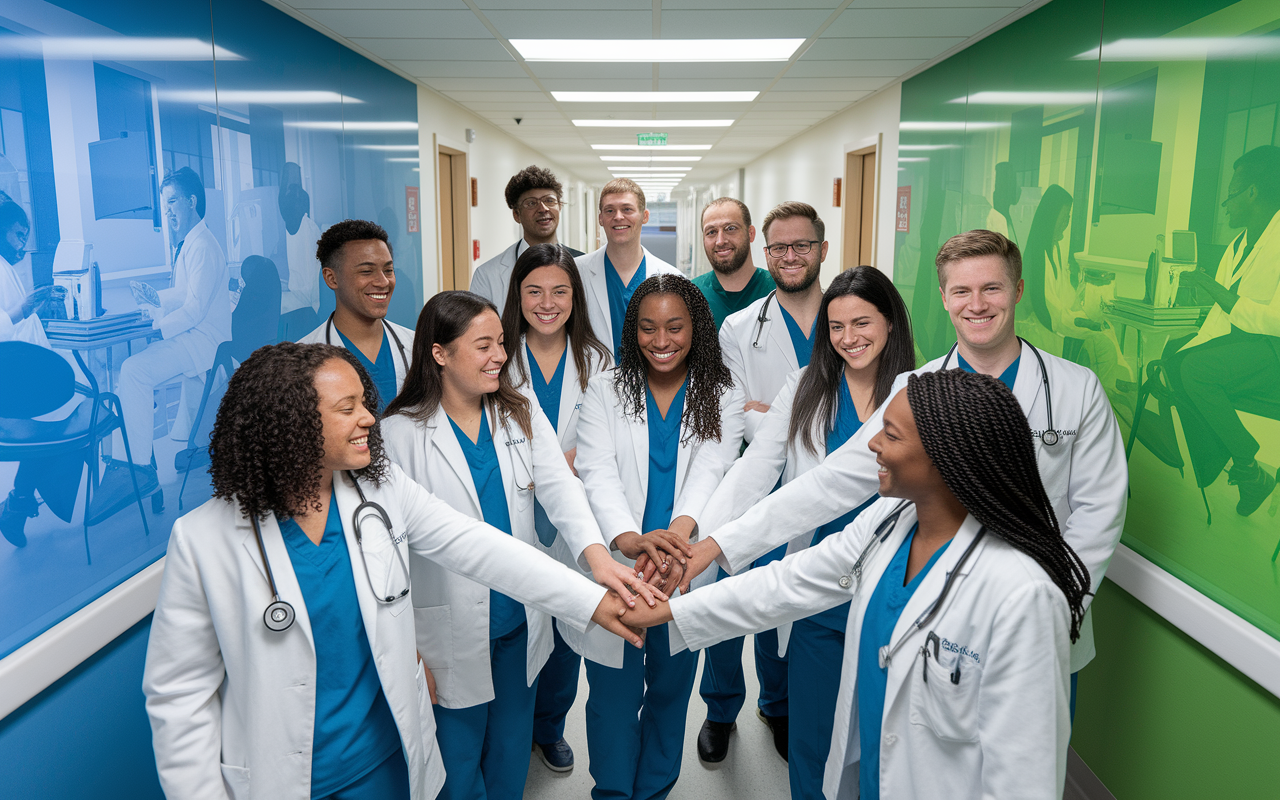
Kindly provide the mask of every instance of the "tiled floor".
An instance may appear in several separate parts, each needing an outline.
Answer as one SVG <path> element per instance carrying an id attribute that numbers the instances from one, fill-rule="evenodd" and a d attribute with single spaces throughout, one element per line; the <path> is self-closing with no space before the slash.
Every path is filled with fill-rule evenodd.
<path id="1" fill-rule="evenodd" d="M 786 800 L 790 797 L 786 763 L 775 751 L 770 732 L 754 713 L 758 690 L 753 661 L 753 649 L 749 643 L 744 649 L 744 671 L 748 679 L 746 704 L 738 719 L 738 730 L 732 735 L 729 754 L 725 761 L 715 765 L 704 765 L 697 757 L 695 739 L 705 718 L 706 706 L 698 695 L 696 681 L 689 707 L 685 739 L 686 745 L 680 778 L 669 796 L 670 800 L 739 800 L 743 798 L 759 798 L 763 800 Z M 588 688 L 584 671 L 580 678 L 578 698 L 567 720 L 566 736 L 575 753 L 576 765 L 572 772 L 562 775 L 549 771 L 536 756 L 532 756 L 524 796 L 525 800 L 587 799 L 593 784 L 589 773 L 584 720 L 584 709 Z"/>

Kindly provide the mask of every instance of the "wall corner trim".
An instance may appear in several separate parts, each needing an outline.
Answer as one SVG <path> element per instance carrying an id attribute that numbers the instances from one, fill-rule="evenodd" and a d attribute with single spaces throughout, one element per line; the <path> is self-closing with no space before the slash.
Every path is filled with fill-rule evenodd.
<path id="1" fill-rule="evenodd" d="M 1274 638 L 1180 580 L 1121 543 L 1117 548 L 1108 568 L 1106 577 L 1270 693 L 1280 698 L 1280 641 Z"/>
<path id="2" fill-rule="evenodd" d="M 155 610 L 165 559 L 162 557 L 99 598 L 60 622 L 0 661 L 0 685 L 5 689 L 0 694 L 0 718 L 6 717 Z"/>

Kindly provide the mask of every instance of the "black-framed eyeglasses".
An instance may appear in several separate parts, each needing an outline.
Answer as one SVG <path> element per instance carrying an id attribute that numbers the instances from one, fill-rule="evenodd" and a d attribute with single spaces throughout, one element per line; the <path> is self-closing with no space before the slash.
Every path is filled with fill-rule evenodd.
<path id="1" fill-rule="evenodd" d="M 540 206 L 544 206 L 549 210 L 555 210 L 560 207 L 567 204 L 558 198 L 550 196 L 539 198 L 533 197 L 527 198 L 519 203 L 519 207 L 523 210 L 528 211 L 532 211 L 537 210 Z"/>
<path id="2" fill-rule="evenodd" d="M 788 249 L 791 249 L 796 255 L 801 256 L 807 255 L 813 250 L 816 245 L 820 245 L 822 241 L 803 241 L 787 244 L 782 243 L 765 246 L 767 254 L 776 259 L 785 258 Z"/>
<path id="3" fill-rule="evenodd" d="M 1253 186 L 1250 184 L 1235 192 L 1230 194 L 1224 199 L 1220 205 L 1221 207 L 1225 208 L 1228 203 L 1245 192 Z"/>

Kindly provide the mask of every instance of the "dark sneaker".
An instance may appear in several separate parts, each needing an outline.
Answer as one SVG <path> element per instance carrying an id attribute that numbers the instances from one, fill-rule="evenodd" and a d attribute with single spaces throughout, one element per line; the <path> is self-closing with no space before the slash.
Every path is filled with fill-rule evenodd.
<path id="1" fill-rule="evenodd" d="M 96 525 L 115 514 L 135 501 L 133 480 L 130 474 L 130 465 L 126 461 L 113 460 L 105 472 L 99 486 L 92 499 L 86 521 L 86 525 Z M 148 465 L 135 465 L 133 468 L 139 491 L 144 498 L 154 493 L 159 487 L 156 469 Z"/>
<path id="2" fill-rule="evenodd" d="M 564 737 L 557 741 L 546 745 L 534 743 L 534 750 L 546 767 L 555 772 L 567 772 L 572 771 L 574 764 L 574 753 Z"/>
<path id="3" fill-rule="evenodd" d="M 769 716 L 757 707 L 757 715 L 771 730 L 776 751 L 784 761 L 788 761 L 789 721 L 789 716 Z"/>
<path id="4" fill-rule="evenodd" d="M 1234 464 L 1228 474 L 1228 483 L 1239 488 L 1240 497 L 1236 510 L 1240 516 L 1248 516 L 1255 512 L 1270 495 L 1276 487 L 1280 474 L 1272 475 L 1269 468 L 1265 468 L 1259 463 L 1255 462 L 1251 467 L 1237 468 Z"/>
<path id="5" fill-rule="evenodd" d="M 34 495 L 26 497 L 19 497 L 12 490 L 0 510 L 0 534 L 15 547 L 24 547 L 27 543 L 25 532 L 25 523 L 27 519 L 36 517 L 39 512 L 39 502 Z"/>
<path id="6" fill-rule="evenodd" d="M 727 755 L 730 733 L 736 729 L 736 723 L 727 723 L 715 722 L 708 719 L 704 723 L 697 737 L 697 750 L 700 760 L 709 763 L 718 763 L 724 760 Z"/>

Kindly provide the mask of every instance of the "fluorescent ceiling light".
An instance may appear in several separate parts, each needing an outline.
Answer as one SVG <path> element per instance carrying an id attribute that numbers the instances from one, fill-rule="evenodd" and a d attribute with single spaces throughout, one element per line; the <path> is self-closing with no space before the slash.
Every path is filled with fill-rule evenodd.
<path id="1" fill-rule="evenodd" d="M 954 132 L 969 132 L 983 130 L 990 130 L 1008 127 L 1010 123 L 1004 122 L 968 122 L 958 121 L 954 122 L 948 121 L 904 121 L 899 124 L 900 131 Z"/>
<path id="2" fill-rule="evenodd" d="M 898 158 L 899 163 L 910 162 L 926 162 L 930 160 L 928 157 L 909 157 L 905 158 Z"/>
<path id="3" fill-rule="evenodd" d="M 318 105 L 327 104 L 364 104 L 363 100 L 345 96 L 338 92 L 318 90 L 217 90 L 209 89 L 176 90 L 162 91 L 160 95 L 161 99 L 174 102 L 215 104 L 214 103 L 287 105 L 300 104 Z"/>
<path id="4" fill-rule="evenodd" d="M 630 166 L 619 165 L 607 167 L 612 171 L 617 172 L 623 171 L 628 172 L 642 172 L 646 171 L 655 172 L 673 172 L 682 171 L 686 172 L 693 169 L 693 167 L 679 166 L 660 166 L 656 167 L 638 166 Z"/>
<path id="5" fill-rule="evenodd" d="M 389 145 L 367 144 L 365 145 L 356 145 L 355 149 L 383 151 L 419 152 L 419 145 Z"/>
<path id="6" fill-rule="evenodd" d="M 620 119 L 576 119 L 571 122 L 578 127 L 609 127 L 632 128 L 651 130 L 655 128 L 700 127 L 730 127 L 735 121 L 731 119 L 692 120 L 677 119 L 671 120 L 638 119 L 634 120 Z"/>
<path id="7" fill-rule="evenodd" d="M 297 122 L 285 122 L 286 126 L 303 129 L 318 130 L 326 130 L 350 132 L 364 132 L 417 131 L 419 127 L 417 122 L 411 122 L 389 121 L 385 122 L 299 121 Z"/>
<path id="8" fill-rule="evenodd" d="M 1259 56 L 1280 53 L 1280 40 L 1269 36 L 1241 36 L 1237 37 L 1174 37 L 1121 39 L 1101 46 L 1102 60 L 1110 62 L 1141 61 L 1164 61 L 1251 60 Z M 1094 48 L 1074 56 L 1072 60 L 1098 60 L 1100 49 Z"/>
<path id="9" fill-rule="evenodd" d="M 614 172 L 613 176 L 619 178 L 629 178 L 638 182 L 656 179 L 660 180 L 673 179 L 680 180 L 688 175 L 678 173 L 674 174 L 628 173 L 624 173 Z"/>
<path id="10" fill-rule="evenodd" d="M 953 149 L 959 149 L 959 145 L 942 144 L 936 145 L 899 145 L 898 149 L 901 151 L 929 151 Z"/>
<path id="11" fill-rule="evenodd" d="M 50 59 L 67 60 L 115 60 L 128 62 L 139 61 L 184 61 L 245 60 L 241 55 L 197 38 L 156 37 L 28 37 L 7 37 L 6 46 Z"/>
<path id="12" fill-rule="evenodd" d="M 788 39 L 510 39 L 510 43 L 526 61 L 595 62 L 629 62 L 784 61 L 789 59 L 805 40 L 801 38 Z"/>
<path id="13" fill-rule="evenodd" d="M 947 101 L 953 104 L 1002 105 L 1030 106 L 1035 105 L 1073 105 L 1090 104 L 1096 102 L 1097 96 L 1096 91 L 984 91 Z"/>
<path id="14" fill-rule="evenodd" d="M 758 95 L 758 91 L 654 91 L 646 92 L 606 91 L 551 91 L 553 98 L 559 102 L 574 103 L 701 103 L 722 102 L 745 103 L 753 101 Z"/>
<path id="15" fill-rule="evenodd" d="M 696 162 L 701 160 L 702 156 L 600 156 L 600 159 L 605 162 L 635 162 L 639 163 L 658 162 Z"/>
<path id="16" fill-rule="evenodd" d="M 665 145 L 661 146 L 625 144 L 621 145 L 607 144 L 591 144 L 593 150 L 605 150 L 620 151 L 633 150 L 652 151 L 656 150 L 677 151 L 703 151 L 712 149 L 712 145 L 708 144 L 690 145 Z"/>
<path id="17" fill-rule="evenodd" d="M 388 162 L 418 163 L 421 162 L 419 158 L 398 157 L 396 158 L 392 158 L 384 159 Z"/>

